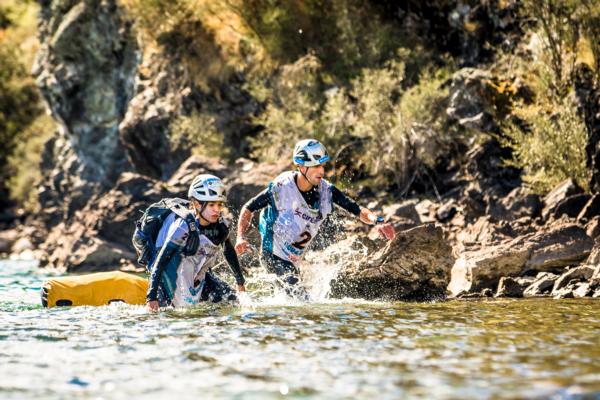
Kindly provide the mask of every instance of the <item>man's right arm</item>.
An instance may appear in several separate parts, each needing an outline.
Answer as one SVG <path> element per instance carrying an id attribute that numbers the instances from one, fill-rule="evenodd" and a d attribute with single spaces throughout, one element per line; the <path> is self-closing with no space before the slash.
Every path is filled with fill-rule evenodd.
<path id="1" fill-rule="evenodd" d="M 245 237 L 245 235 L 251 223 L 253 213 L 269 205 L 271 201 L 271 194 L 269 188 L 267 188 L 250 200 L 243 206 L 239 217 L 237 229 L 237 237 L 235 247 L 236 252 L 239 256 L 247 251 L 249 244 Z"/>

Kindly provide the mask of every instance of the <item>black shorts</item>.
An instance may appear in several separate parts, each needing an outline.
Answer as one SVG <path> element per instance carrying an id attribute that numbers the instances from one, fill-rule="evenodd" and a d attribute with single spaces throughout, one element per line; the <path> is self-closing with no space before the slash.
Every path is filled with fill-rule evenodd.
<path id="1" fill-rule="evenodd" d="M 305 288 L 300 283 L 300 276 L 299 271 L 296 266 L 290 262 L 282 259 L 268 252 L 263 252 L 261 255 L 261 261 L 267 271 L 267 272 L 275 274 L 279 277 L 279 281 L 282 285 L 288 295 L 304 300 L 308 300 L 309 296 Z"/>

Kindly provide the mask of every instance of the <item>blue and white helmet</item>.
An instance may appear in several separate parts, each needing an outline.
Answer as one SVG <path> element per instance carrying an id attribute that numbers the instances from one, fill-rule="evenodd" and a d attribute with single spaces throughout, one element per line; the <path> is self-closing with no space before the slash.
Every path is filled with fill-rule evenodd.
<path id="1" fill-rule="evenodd" d="M 220 178 L 210 174 L 201 174 L 194 179 L 188 190 L 188 197 L 204 202 L 226 202 L 226 191 L 223 183 Z"/>
<path id="2" fill-rule="evenodd" d="M 308 167 L 320 165 L 330 160 L 330 158 L 324 145 L 314 139 L 305 139 L 296 143 L 293 155 L 293 161 L 295 165 Z"/>

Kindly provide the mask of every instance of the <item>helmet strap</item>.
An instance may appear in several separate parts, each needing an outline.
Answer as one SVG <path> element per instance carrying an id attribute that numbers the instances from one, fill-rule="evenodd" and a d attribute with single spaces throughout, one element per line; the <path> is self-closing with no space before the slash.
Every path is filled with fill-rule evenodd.
<path id="1" fill-rule="evenodd" d="M 303 176 L 312 187 L 317 186 L 313 184 L 310 180 L 305 173 L 304 174 L 300 168 L 302 168 L 301 166 L 299 169 L 300 174 Z M 311 167 L 306 167 L 307 171 L 309 170 L 307 169 Z"/>
<path id="2" fill-rule="evenodd" d="M 198 210 L 194 207 L 197 210 L 199 219 L 200 219 L 208 223 L 210 223 L 209 221 L 204 218 L 202 214 L 206 207 L 207 203 L 208 202 L 200 202 L 200 201 L 196 199 L 192 200 L 196 202 L 199 204 L 200 204 L 200 209 Z"/>

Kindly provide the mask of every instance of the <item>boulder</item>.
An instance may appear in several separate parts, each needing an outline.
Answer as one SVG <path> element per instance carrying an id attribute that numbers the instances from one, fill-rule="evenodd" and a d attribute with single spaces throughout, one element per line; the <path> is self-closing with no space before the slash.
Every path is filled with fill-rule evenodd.
<path id="1" fill-rule="evenodd" d="M 132 250 L 119 245 L 113 242 L 107 242 L 98 238 L 94 238 L 90 242 L 86 242 L 84 246 L 80 246 L 72 253 L 66 255 L 65 262 L 68 271 L 87 272 L 91 272 L 113 270 L 117 270 L 123 265 L 130 264 L 132 260 L 135 260 L 135 255 Z"/>
<path id="2" fill-rule="evenodd" d="M 591 197 L 582 209 L 577 218 L 578 221 L 588 221 L 600 215 L 600 195 L 596 195 L 591 196 Z"/>
<path id="3" fill-rule="evenodd" d="M 419 216 L 419 220 L 423 223 L 430 223 L 436 221 L 435 212 L 435 203 L 428 199 L 426 199 L 421 201 L 415 205 L 415 209 Z"/>
<path id="4" fill-rule="evenodd" d="M 600 266 L 600 243 L 596 242 L 585 263 L 585 264 L 593 267 L 598 266 Z"/>
<path id="5" fill-rule="evenodd" d="M 580 226 L 575 224 L 566 223 L 555 227 L 551 227 L 549 231 L 543 231 L 532 236 L 529 240 L 531 251 L 531 255 L 526 264 L 526 272 L 531 271 L 560 271 L 563 267 L 576 264 L 586 259 L 589 255 L 594 245 L 593 241 Z"/>
<path id="6" fill-rule="evenodd" d="M 518 277 L 536 271 L 546 272 L 561 271 L 564 267 L 575 264 L 585 259 L 590 253 L 594 243 L 580 226 L 566 223 L 537 233 L 518 237 L 512 240 L 495 245 L 489 245 L 480 250 L 466 251 L 457 259 L 452 271 L 452 278 L 448 290 L 455 295 L 461 292 L 478 291 L 485 287 L 495 287 L 502 276 Z"/>
<path id="7" fill-rule="evenodd" d="M 550 294 L 555 282 L 559 276 L 555 274 L 547 272 L 540 272 L 535 278 L 533 282 L 525 289 L 523 293 L 523 297 L 537 297 L 546 295 L 546 296 Z"/>
<path id="8" fill-rule="evenodd" d="M 574 71 L 574 80 L 575 98 L 578 103 L 578 109 L 583 115 L 587 130 L 588 141 L 585 147 L 588 168 L 591 173 L 589 184 L 590 189 L 595 193 L 600 192 L 600 89 L 596 83 L 595 73 L 587 63 L 578 63 Z"/>
<path id="9" fill-rule="evenodd" d="M 541 212 L 541 216 L 545 221 L 552 214 L 560 203 L 569 197 L 575 195 L 580 194 L 584 191 L 571 179 L 567 179 L 559 184 L 543 198 L 544 207 Z"/>
<path id="10" fill-rule="evenodd" d="M 516 298 L 523 297 L 524 291 L 534 282 L 535 278 L 533 277 L 521 277 L 517 278 L 513 277 L 502 277 L 499 282 L 497 291 L 494 297 L 512 297 Z"/>
<path id="11" fill-rule="evenodd" d="M 534 218 L 538 216 L 542 208 L 542 204 L 538 195 L 529 192 L 520 186 L 514 189 L 506 196 L 501 198 L 500 201 L 491 203 L 486 210 L 486 214 L 497 220 L 513 221 L 525 217 Z"/>
<path id="12" fill-rule="evenodd" d="M 557 290 L 552 292 L 552 294 L 555 299 L 570 298 L 578 298 L 585 297 L 591 294 L 590 291 L 590 284 L 587 282 L 579 282 L 575 280 L 570 282 L 565 286 Z"/>
<path id="13" fill-rule="evenodd" d="M 595 273 L 595 269 L 589 266 L 585 265 L 570 269 L 561 275 L 555 282 L 552 290 L 553 296 L 561 289 L 570 284 L 574 281 L 578 282 L 590 280 Z"/>
<path id="14" fill-rule="evenodd" d="M 566 215 L 571 218 L 576 218 L 582 213 L 583 209 L 590 200 L 591 196 L 585 193 L 581 193 L 575 195 L 569 196 L 557 203 L 555 207 L 550 210 L 546 216 L 548 218 L 552 218 L 556 219 Z"/>
<path id="15" fill-rule="evenodd" d="M 368 254 L 355 260 L 343 262 L 335 277 L 331 282 L 329 296 L 335 298 L 350 297 L 355 298 L 397 300 L 403 299 L 420 300 L 446 298 L 446 288 L 450 279 L 450 270 L 454 261 L 451 248 L 445 238 L 442 229 L 433 225 L 422 225 L 417 227 L 398 233 L 395 239 L 374 253 Z"/>

